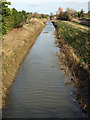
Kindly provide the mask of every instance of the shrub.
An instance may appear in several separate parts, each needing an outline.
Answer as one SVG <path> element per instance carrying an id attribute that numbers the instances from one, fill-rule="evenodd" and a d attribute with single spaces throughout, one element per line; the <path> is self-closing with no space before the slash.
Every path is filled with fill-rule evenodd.
<path id="1" fill-rule="evenodd" d="M 69 14 L 66 10 L 65 12 L 60 12 L 59 16 L 58 14 L 58 19 L 63 20 L 71 20 L 71 17 L 70 12 Z"/>
<path id="2" fill-rule="evenodd" d="M 20 12 L 18 12 L 14 7 L 11 11 L 9 7 L 8 9 L 8 5 L 12 4 L 9 2 L 2 2 L 2 34 L 7 34 L 8 30 L 12 30 L 13 28 L 22 27 L 25 22 L 26 24 L 27 18 L 27 13 L 23 10 Z"/>

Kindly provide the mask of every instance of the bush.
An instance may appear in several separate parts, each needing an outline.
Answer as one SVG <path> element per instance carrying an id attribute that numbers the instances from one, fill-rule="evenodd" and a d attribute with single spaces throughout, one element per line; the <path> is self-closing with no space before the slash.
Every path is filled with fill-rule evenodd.
<path id="1" fill-rule="evenodd" d="M 62 12 L 58 15 L 58 19 L 63 20 L 71 20 L 71 16 L 66 10 L 65 12 Z"/>
<path id="2" fill-rule="evenodd" d="M 25 22 L 26 24 L 27 18 L 27 13 L 23 10 L 20 12 L 18 12 L 14 7 L 11 11 L 9 7 L 8 9 L 8 5 L 10 5 L 10 2 L 2 2 L 2 34 L 7 34 L 8 30 L 12 30 L 14 28 L 22 27 Z"/>
<path id="3" fill-rule="evenodd" d="M 8 28 L 7 17 L 11 15 L 11 12 L 9 8 L 8 9 L 8 5 L 10 5 L 10 2 L 2 2 L 2 34 L 7 34 L 8 29 L 7 26 Z"/>

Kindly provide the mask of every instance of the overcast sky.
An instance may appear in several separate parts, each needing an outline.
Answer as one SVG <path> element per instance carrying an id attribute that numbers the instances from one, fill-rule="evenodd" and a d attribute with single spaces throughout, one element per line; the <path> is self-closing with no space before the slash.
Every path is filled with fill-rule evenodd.
<path id="1" fill-rule="evenodd" d="M 12 6 L 11 4 L 10 8 L 15 8 L 20 11 L 20 10 L 24 10 L 28 12 L 34 12 L 43 13 L 50 14 L 52 11 L 52 13 L 56 13 L 57 10 L 58 12 L 58 7 L 62 7 L 64 11 L 65 10 L 66 10 L 67 7 L 72 8 L 75 10 L 80 11 L 82 8 L 86 13 L 88 10 L 88 4 L 89 0 L 8 0 L 6 1 L 11 2 Z"/>

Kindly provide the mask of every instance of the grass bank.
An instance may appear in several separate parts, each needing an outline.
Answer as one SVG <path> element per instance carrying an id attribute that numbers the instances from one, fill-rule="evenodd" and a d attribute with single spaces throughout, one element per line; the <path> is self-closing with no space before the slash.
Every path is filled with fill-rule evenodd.
<path id="1" fill-rule="evenodd" d="M 56 35 L 57 39 L 56 42 L 58 47 L 60 47 L 60 53 L 59 58 L 60 56 L 60 61 L 63 62 L 64 66 L 65 66 L 64 68 L 65 72 L 71 76 L 71 82 L 69 83 L 74 83 L 75 87 L 77 87 L 77 91 L 75 95 L 75 102 L 78 99 L 83 111 L 87 112 L 89 110 L 87 109 L 88 103 L 88 87 L 89 71 L 89 38 L 88 29 L 83 29 L 83 28 L 79 26 L 76 27 L 76 24 L 74 25 L 68 23 L 64 21 L 57 21 L 59 22 L 54 22 L 54 26 L 56 27 Z"/>
<path id="2" fill-rule="evenodd" d="M 6 35 L 2 36 L 2 103 L 4 107 L 6 100 L 8 91 L 12 84 L 15 79 L 17 73 L 19 68 L 28 52 L 34 43 L 35 43 L 36 39 L 42 30 L 45 26 L 46 20 L 31 19 L 30 23 L 25 25 L 21 28 L 17 28 L 12 31 L 11 31 Z"/>
<path id="3" fill-rule="evenodd" d="M 88 30 L 86 30 L 82 28 L 80 29 L 81 28 L 77 28 L 72 25 L 62 21 L 57 23 L 57 27 L 59 31 L 57 32 L 60 32 L 61 38 L 63 38 L 65 42 L 66 43 L 70 45 L 74 50 L 74 51 L 77 55 L 80 61 L 83 65 L 83 66 L 87 66 L 88 69 L 89 59 L 89 39 L 88 39 L 89 37 Z"/>

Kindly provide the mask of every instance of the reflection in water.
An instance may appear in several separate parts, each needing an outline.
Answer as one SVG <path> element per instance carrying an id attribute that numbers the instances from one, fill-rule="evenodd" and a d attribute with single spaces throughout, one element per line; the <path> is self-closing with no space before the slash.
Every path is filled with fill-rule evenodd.
<path id="1" fill-rule="evenodd" d="M 78 103 L 75 104 L 72 102 L 73 96 L 71 96 L 71 88 L 72 90 L 74 89 L 72 86 L 64 84 L 64 77 L 59 65 L 58 64 L 58 59 L 56 55 L 56 53 L 58 50 L 58 49 L 55 44 L 55 41 L 53 33 L 55 29 L 52 23 L 51 22 L 47 22 L 47 24 L 45 28 L 43 30 L 39 37 L 38 37 L 36 42 L 30 51 L 30 52 L 26 58 L 20 69 L 15 82 L 8 96 L 8 100 L 6 108 L 3 111 L 3 117 L 10 118 L 76 118 L 85 117 L 80 108 Z"/>

